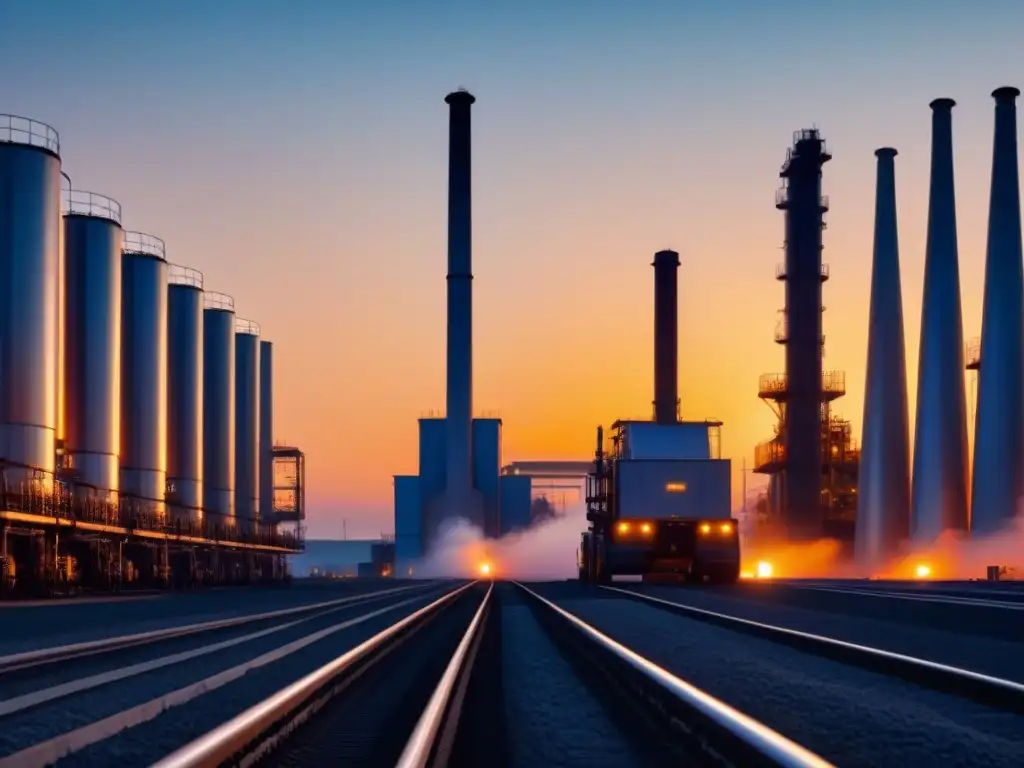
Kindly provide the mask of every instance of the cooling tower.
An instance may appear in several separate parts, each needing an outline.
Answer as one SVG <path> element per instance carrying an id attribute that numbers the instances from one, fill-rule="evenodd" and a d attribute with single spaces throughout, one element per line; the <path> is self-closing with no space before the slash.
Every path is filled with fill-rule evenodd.
<path id="1" fill-rule="evenodd" d="M 203 326 L 203 504 L 207 516 L 215 516 L 213 522 L 219 525 L 233 525 L 235 518 L 234 484 L 235 478 L 235 351 L 235 316 L 233 299 L 225 294 L 206 292 L 204 299 Z"/>
<path id="2" fill-rule="evenodd" d="M 172 264 L 169 271 L 168 311 L 168 503 L 175 518 L 200 523 L 203 518 L 203 319 L 204 297 L 202 272 Z"/>
<path id="3" fill-rule="evenodd" d="M 1022 346 L 1024 339 L 1024 270 L 1022 266 L 1021 222 L 1015 101 L 1021 92 L 1016 88 L 1003 86 L 992 93 L 996 103 L 980 363 L 978 382 L 971 515 L 971 533 L 986 534 L 998 530 L 1016 515 L 1022 487 L 1021 481 L 1022 441 L 1024 437 Z"/>
<path id="4" fill-rule="evenodd" d="M 68 196 L 64 225 L 64 276 L 65 318 L 63 382 L 65 464 L 78 484 L 89 486 L 100 496 L 110 498 L 119 488 L 121 380 L 122 253 L 125 241 L 121 223 L 121 207 L 115 200 L 89 192 L 71 191 Z"/>
<path id="5" fill-rule="evenodd" d="M 260 328 L 255 322 L 238 318 L 236 322 L 234 344 L 235 370 L 235 512 L 237 521 L 255 531 L 259 518 L 259 471 L 260 393 L 259 389 L 260 371 Z"/>
<path id="6" fill-rule="evenodd" d="M 260 486 L 259 505 L 261 518 L 265 524 L 272 524 L 274 488 L 273 467 L 273 344 L 269 341 L 261 339 L 259 354 L 260 373 L 259 384 L 259 408 L 260 414 L 259 437 L 259 482 Z"/>
<path id="7" fill-rule="evenodd" d="M 654 404 L 654 420 L 660 424 L 671 424 L 677 422 L 679 413 L 678 378 L 678 268 L 680 264 L 679 253 L 666 249 L 655 254 L 653 264 L 655 275 L 654 317 L 654 359 L 655 363 L 654 380 L 655 393 Z"/>
<path id="8" fill-rule="evenodd" d="M 121 494 L 140 499 L 145 510 L 163 516 L 167 476 L 167 336 L 168 269 L 163 241 L 150 235 L 136 232 L 126 232 L 122 258 L 121 405 L 120 488 Z"/>
<path id="9" fill-rule="evenodd" d="M 890 148 L 876 150 L 877 172 L 875 226 L 863 432 L 862 436 L 855 546 L 857 559 L 866 563 L 876 563 L 893 554 L 909 534 L 910 494 L 909 458 L 909 425 L 900 269 L 898 245 L 894 161 L 897 151 Z"/>
<path id="10" fill-rule="evenodd" d="M 0 118 L 0 241 L 4 250 L 0 265 L 0 396 L 0 460 L 11 463 L 3 467 L 2 478 L 13 491 L 32 476 L 46 489 L 52 485 L 55 463 L 55 432 L 57 425 L 58 309 L 61 212 L 61 167 L 59 137 L 54 129 L 39 122 L 4 114 Z"/>
<path id="11" fill-rule="evenodd" d="M 918 542 L 931 542 L 945 529 L 967 529 L 967 441 L 962 326 L 952 145 L 952 99 L 941 98 L 931 102 L 932 123 L 931 175 L 919 361 L 912 492 L 911 536 Z"/>
<path id="12" fill-rule="evenodd" d="M 456 505 L 456 514 L 472 495 L 472 275 L 471 174 L 471 107 L 476 99 L 466 91 L 455 91 L 444 99 L 450 108 L 449 131 L 448 245 L 447 300 L 447 335 L 446 490 L 450 504 Z"/>

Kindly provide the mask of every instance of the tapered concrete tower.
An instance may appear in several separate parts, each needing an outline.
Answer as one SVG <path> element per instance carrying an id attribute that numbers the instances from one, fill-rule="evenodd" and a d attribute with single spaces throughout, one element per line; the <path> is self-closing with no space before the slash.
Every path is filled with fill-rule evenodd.
<path id="1" fill-rule="evenodd" d="M 1021 462 L 1024 457 L 1024 410 L 1022 406 L 1024 375 L 1021 346 L 1024 341 L 1024 269 L 1022 263 L 1021 221 L 1015 100 L 1021 93 L 1016 87 L 1002 87 L 991 93 L 996 102 L 993 156 L 985 279 L 980 368 L 978 382 L 976 433 L 974 455 L 971 529 L 975 535 L 995 532 L 1015 515 L 1021 490 Z"/>
<path id="2" fill-rule="evenodd" d="M 911 533 L 913 539 L 924 542 L 934 540 L 944 529 L 965 529 L 967 525 L 967 440 L 962 319 L 960 292 L 952 142 L 952 99 L 940 98 L 931 102 L 932 116 L 931 175 L 919 362 L 913 469 Z"/>
<path id="3" fill-rule="evenodd" d="M 876 151 L 877 169 L 875 227 L 864 413 L 856 527 L 856 556 L 862 563 L 875 564 L 893 554 L 910 533 L 909 422 L 895 187 L 895 149 L 883 148 Z"/>

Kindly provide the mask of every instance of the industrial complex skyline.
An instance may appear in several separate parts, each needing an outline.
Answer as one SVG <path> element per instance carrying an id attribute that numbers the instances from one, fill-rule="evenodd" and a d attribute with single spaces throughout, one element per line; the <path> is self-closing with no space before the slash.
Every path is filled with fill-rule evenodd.
<path id="1" fill-rule="evenodd" d="M 19 74 L 6 90 L 2 108 L 58 127 L 66 166 L 78 188 L 100 190 L 120 200 L 132 227 L 161 235 L 177 262 L 198 268 L 211 288 L 228 290 L 275 344 L 277 434 L 308 451 L 309 534 L 356 536 L 392 530 L 392 474 L 415 471 L 418 417 L 445 404 L 446 108 L 439 96 L 461 84 L 477 95 L 473 132 L 474 410 L 501 412 L 505 460 L 589 457 L 594 426 L 619 416 L 650 416 L 653 389 L 651 255 L 665 248 L 679 252 L 679 395 L 684 418 L 718 417 L 725 422 L 723 454 L 734 459 L 735 490 L 775 418 L 756 396 L 760 373 L 783 370 L 782 351 L 773 343 L 774 315 L 783 303 L 774 275 L 783 238 L 783 218 L 773 205 L 781 156 L 795 129 L 819 125 L 834 157 L 824 170 L 823 191 L 830 199 L 824 258 L 832 276 L 825 294 L 826 369 L 847 371 L 842 411 L 860 440 L 867 351 L 877 147 L 894 146 L 910 424 L 914 426 L 928 205 L 932 99 L 955 98 L 953 134 L 964 340 L 980 336 L 993 139 L 992 90 L 1019 79 L 1011 35 L 1023 25 L 1022 11 L 996 1 L 981 9 L 945 2 L 923 19 L 908 10 L 881 17 L 875 6 L 813 14 L 821 29 L 793 48 L 792 18 L 724 2 L 715 12 L 615 14 L 605 2 L 573 27 L 567 11 L 472 12 L 445 30 L 410 13 L 344 14 L 309 5 L 286 19 L 259 2 L 241 24 L 229 11 L 171 18 L 109 2 L 111 17 L 17 8 L 0 34 L 0 63 Z M 127 67 L 88 30 L 100 23 L 119 39 L 144 38 L 157 54 Z M 968 426 L 973 436 L 973 388 L 967 379 Z M 726 21 L 741 10 L 749 26 L 735 30 Z M 57 42 L 54 55 L 25 58 Z"/>

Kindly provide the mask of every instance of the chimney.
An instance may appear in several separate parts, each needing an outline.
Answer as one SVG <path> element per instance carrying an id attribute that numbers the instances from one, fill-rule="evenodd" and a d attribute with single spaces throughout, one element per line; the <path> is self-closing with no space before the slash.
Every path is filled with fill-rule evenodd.
<path id="1" fill-rule="evenodd" d="M 654 382 L 654 421 L 659 424 L 672 424 L 678 422 L 679 410 L 678 381 L 678 301 L 677 272 L 680 265 L 679 254 L 669 249 L 655 253 L 653 264 L 655 275 L 654 320 L 654 359 L 655 363 Z"/>
<path id="2" fill-rule="evenodd" d="M 978 376 L 977 413 L 972 498 L 972 533 L 985 534 L 998 530 L 1016 515 L 1021 486 L 1022 434 L 1024 415 L 1022 408 L 1022 367 L 1024 272 L 1022 265 L 1021 221 L 1015 100 L 1021 93 L 1016 87 L 1002 87 L 992 93 L 996 105 L 984 295 L 980 367 Z"/>
<path id="3" fill-rule="evenodd" d="M 472 335 L 471 180 L 471 106 L 476 99 L 467 91 L 459 90 L 444 98 L 450 109 L 449 148 L 447 313 L 447 392 L 446 415 L 447 444 L 446 457 L 446 489 L 453 504 L 465 503 L 472 491 Z"/>
<path id="4" fill-rule="evenodd" d="M 932 542 L 944 529 L 967 529 L 967 441 L 964 361 L 952 147 L 952 99 L 942 98 L 932 101 L 932 142 L 929 208 L 919 360 L 912 491 L 911 535 L 917 542 Z"/>
<path id="5" fill-rule="evenodd" d="M 895 149 L 883 148 L 876 151 L 877 169 L 875 224 L 864 415 L 858 495 L 855 550 L 858 560 L 867 564 L 878 563 L 894 553 L 909 534 L 910 492 L 908 405 L 895 187 Z"/>

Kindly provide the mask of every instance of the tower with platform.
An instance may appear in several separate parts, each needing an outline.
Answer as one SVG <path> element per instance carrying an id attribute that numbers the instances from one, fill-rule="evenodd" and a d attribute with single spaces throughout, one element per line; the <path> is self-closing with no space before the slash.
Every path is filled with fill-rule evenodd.
<path id="1" fill-rule="evenodd" d="M 768 492 L 758 505 L 759 533 L 804 542 L 827 536 L 852 544 L 859 456 L 849 422 L 833 414 L 832 404 L 846 393 L 844 371 L 824 371 L 824 350 L 822 286 L 830 277 L 828 265 L 822 262 L 822 234 L 827 226 L 828 197 L 822 194 L 822 168 L 831 158 L 824 140 L 817 129 L 797 130 L 779 174 L 783 181 L 776 194 L 776 208 L 785 213 L 785 261 L 776 267 L 776 279 L 784 283 L 786 299 L 775 330 L 775 341 L 785 349 L 785 372 L 761 375 L 757 394 L 776 414 L 775 436 L 755 447 L 754 471 L 769 476 Z"/>

